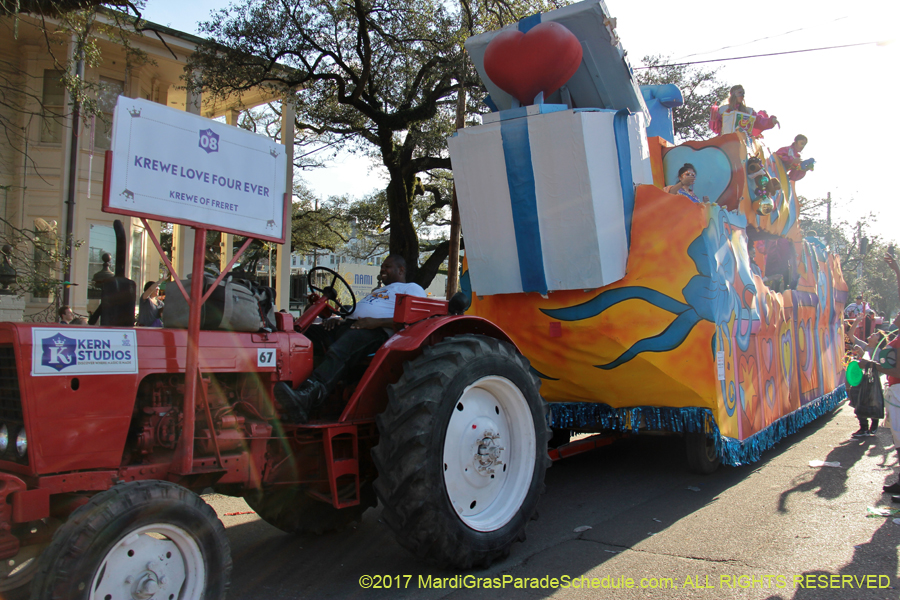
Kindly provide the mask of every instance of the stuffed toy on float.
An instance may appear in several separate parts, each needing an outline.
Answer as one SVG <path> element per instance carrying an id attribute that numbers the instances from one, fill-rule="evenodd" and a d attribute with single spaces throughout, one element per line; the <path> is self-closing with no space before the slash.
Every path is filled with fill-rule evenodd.
<path id="1" fill-rule="evenodd" d="M 706 432 L 727 465 L 757 460 L 762 450 L 842 400 L 840 317 L 847 291 L 836 257 L 812 249 L 799 232 L 797 198 L 778 158 L 763 153 L 751 178 L 745 166 L 757 151 L 742 132 L 673 146 L 671 109 L 682 101 L 671 89 L 639 89 L 603 3 L 593 0 L 530 17 L 509 28 L 472 37 L 465 45 L 490 95 L 486 102 L 494 111 L 483 116 L 483 125 L 461 129 L 449 141 L 466 249 L 466 270 L 462 281 L 472 298 L 470 312 L 496 322 L 510 335 L 542 380 L 541 394 L 551 403 L 551 425 L 561 429 Z M 706 205 L 663 191 L 686 162 L 697 167 L 693 194 L 711 198 Z M 778 252 L 790 254 L 784 278 L 795 287 L 781 294 L 764 282 L 767 257 L 773 270 Z M 748 235 L 763 241 L 751 269 Z M 780 189 L 759 177 L 779 180 Z"/>

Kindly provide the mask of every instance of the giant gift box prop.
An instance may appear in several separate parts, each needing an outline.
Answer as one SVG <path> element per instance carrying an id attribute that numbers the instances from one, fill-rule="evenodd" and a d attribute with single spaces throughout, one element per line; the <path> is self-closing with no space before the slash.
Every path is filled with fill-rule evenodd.
<path id="1" fill-rule="evenodd" d="M 604 2 L 595 0 L 577 3 L 544 13 L 529 16 L 501 30 L 483 33 L 466 39 L 465 47 L 490 96 L 490 104 L 501 110 L 516 106 L 513 96 L 489 77 L 485 68 L 485 56 L 488 45 L 497 37 L 514 28 L 525 34 L 540 24 L 555 23 L 562 25 L 578 39 L 582 48 L 581 64 L 564 86 L 556 91 L 548 90 L 543 101 L 550 103 L 568 104 L 568 98 L 574 107 L 591 107 L 611 109 L 625 109 L 642 114 L 649 119 L 649 114 L 642 95 L 615 30 L 615 22 Z M 509 68 L 521 74 L 541 68 L 541 65 L 523 63 L 529 56 L 524 52 L 510 60 Z M 539 77 L 545 73 L 534 72 L 535 76 Z M 546 52 L 555 53 L 552 48 Z"/>
<path id="2" fill-rule="evenodd" d="M 472 284 L 481 295 L 597 288 L 617 281 L 625 275 L 634 199 L 634 183 L 652 183 L 652 176 L 642 114 L 601 110 L 570 110 L 558 105 L 542 105 L 504 111 L 487 116 L 495 122 L 461 130 L 449 141 Z"/>

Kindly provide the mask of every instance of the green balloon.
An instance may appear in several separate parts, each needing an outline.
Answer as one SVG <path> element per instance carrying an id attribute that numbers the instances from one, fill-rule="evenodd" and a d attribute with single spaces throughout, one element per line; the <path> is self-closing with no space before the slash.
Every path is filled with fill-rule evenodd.
<path id="1" fill-rule="evenodd" d="M 851 386 L 858 386 L 861 382 L 863 377 L 863 373 L 858 361 L 854 360 L 848 364 L 846 371 L 846 381 Z"/>

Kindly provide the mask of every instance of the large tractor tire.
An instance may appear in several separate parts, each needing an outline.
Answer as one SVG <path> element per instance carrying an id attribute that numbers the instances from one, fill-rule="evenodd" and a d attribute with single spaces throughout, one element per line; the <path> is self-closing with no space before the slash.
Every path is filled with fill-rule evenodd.
<path id="1" fill-rule="evenodd" d="M 400 544 L 417 555 L 444 566 L 459 568 L 484 567 L 507 556 L 513 542 L 525 539 L 525 527 L 534 514 L 544 486 L 544 474 L 550 463 L 546 450 L 550 432 L 546 422 L 548 407 L 539 394 L 539 381 L 530 373 L 528 361 L 510 344 L 485 336 L 463 335 L 450 338 L 424 350 L 421 356 L 405 365 L 402 378 L 388 389 L 389 407 L 376 419 L 381 438 L 372 453 L 379 475 L 374 487 L 384 508 L 383 518 L 395 533 Z"/>
<path id="2" fill-rule="evenodd" d="M 301 488 L 295 486 L 250 493 L 244 498 L 248 505 L 257 513 L 259 517 L 271 525 L 287 533 L 296 534 L 312 533 L 317 534 L 340 530 L 359 520 L 364 512 L 370 507 L 374 506 L 377 502 L 371 482 L 360 484 L 360 505 L 336 510 L 332 505 L 308 496 Z"/>
<path id="3" fill-rule="evenodd" d="M 178 598 L 202 600 L 223 600 L 227 592 L 232 564 L 224 528 L 213 510 L 197 495 L 180 486 L 165 481 L 140 481 L 118 485 L 95 496 L 56 531 L 49 546 L 38 559 L 38 568 L 32 587 L 32 600 L 103 600 L 115 598 Z"/>
<path id="4" fill-rule="evenodd" d="M 720 465 L 720 459 L 716 451 L 715 443 L 714 439 L 709 437 L 703 432 L 689 432 L 685 434 L 685 441 L 688 465 L 690 471 L 697 474 L 708 475 L 716 471 Z"/>

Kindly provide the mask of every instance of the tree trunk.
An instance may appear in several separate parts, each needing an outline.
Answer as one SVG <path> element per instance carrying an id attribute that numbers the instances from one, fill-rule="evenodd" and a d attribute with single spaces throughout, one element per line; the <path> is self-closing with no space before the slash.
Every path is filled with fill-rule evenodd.
<path id="1" fill-rule="evenodd" d="M 425 262 L 418 271 L 415 279 L 407 279 L 416 283 L 424 288 L 428 288 L 444 261 L 448 256 L 451 241 L 447 240 L 437 246 L 431 255 Z"/>
<path id="2" fill-rule="evenodd" d="M 389 209 L 390 227 L 390 253 L 402 256 L 407 264 L 406 275 L 407 281 L 415 281 L 418 269 L 418 258 L 419 250 L 418 237 L 412 219 L 411 208 L 412 188 L 407 186 L 401 174 L 399 169 L 389 168 L 390 180 L 387 189 L 387 200 Z"/>

